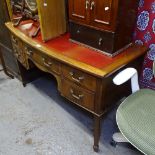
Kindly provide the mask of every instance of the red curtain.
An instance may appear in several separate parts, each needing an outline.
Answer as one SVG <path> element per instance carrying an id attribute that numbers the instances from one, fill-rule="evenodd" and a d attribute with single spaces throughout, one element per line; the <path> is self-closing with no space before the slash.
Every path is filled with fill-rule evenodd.
<path id="1" fill-rule="evenodd" d="M 140 79 L 140 84 L 142 88 L 150 88 L 155 90 L 155 77 L 154 77 L 152 68 L 153 66 L 153 62 L 155 59 L 155 0 L 140 0 L 139 5 L 138 12 L 138 16 L 136 28 L 134 35 L 134 39 L 137 44 L 142 44 L 146 45 L 150 49 L 147 54 L 144 61 L 142 73 Z"/>

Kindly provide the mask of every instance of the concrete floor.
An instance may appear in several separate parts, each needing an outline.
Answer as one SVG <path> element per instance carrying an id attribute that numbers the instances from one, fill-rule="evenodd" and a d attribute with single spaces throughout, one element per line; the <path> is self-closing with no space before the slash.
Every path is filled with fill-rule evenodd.
<path id="1" fill-rule="evenodd" d="M 93 123 L 92 118 L 86 113 L 81 111 L 66 100 L 61 97 L 60 96 L 56 88 L 56 82 L 54 79 L 46 77 L 41 78 L 29 84 L 24 88 L 21 83 L 16 79 L 10 79 L 3 74 L 3 72 L 0 72 L 0 155 L 68 155 L 95 155 L 99 154 L 106 155 L 142 155 L 136 150 L 125 146 L 119 145 L 114 149 L 110 144 L 112 134 L 117 130 L 117 126 L 115 120 L 115 109 L 108 114 L 102 127 L 102 133 L 100 143 L 100 153 L 95 153 L 92 148 L 93 142 L 93 133 L 92 129 Z"/>

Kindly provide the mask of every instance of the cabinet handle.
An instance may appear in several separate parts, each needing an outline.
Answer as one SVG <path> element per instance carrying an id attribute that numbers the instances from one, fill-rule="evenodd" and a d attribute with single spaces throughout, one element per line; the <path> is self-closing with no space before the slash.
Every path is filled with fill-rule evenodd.
<path id="1" fill-rule="evenodd" d="M 52 67 L 50 66 L 54 63 L 50 62 L 46 62 L 45 59 L 46 58 L 42 58 L 44 65 L 48 67 Z"/>
<path id="2" fill-rule="evenodd" d="M 106 10 L 104 11 L 107 11 L 111 8 L 108 7 L 103 8 Z"/>
<path id="3" fill-rule="evenodd" d="M 47 7 L 47 2 L 48 1 L 44 0 L 44 4 L 43 2 L 44 7 Z"/>
<path id="4" fill-rule="evenodd" d="M 86 10 L 87 10 L 89 6 L 90 3 L 89 0 L 86 0 L 86 8 L 85 6 Z"/>
<path id="5" fill-rule="evenodd" d="M 99 42 L 98 45 L 101 46 L 102 44 L 103 39 L 101 38 L 99 38 Z"/>
<path id="6" fill-rule="evenodd" d="M 80 30 L 76 30 L 78 31 L 75 33 L 79 34 L 80 32 Z"/>
<path id="7" fill-rule="evenodd" d="M 73 89 L 70 89 L 70 92 L 72 96 L 73 97 L 78 100 L 80 100 L 85 96 L 83 94 L 79 95 L 75 95 Z"/>
<path id="8" fill-rule="evenodd" d="M 71 78 L 75 81 L 79 83 L 84 79 L 84 76 L 83 76 L 76 78 L 74 77 L 74 73 L 72 72 L 70 72 Z"/>
<path id="9" fill-rule="evenodd" d="M 95 6 L 95 2 L 93 0 L 91 3 L 90 10 L 93 10 Z"/>

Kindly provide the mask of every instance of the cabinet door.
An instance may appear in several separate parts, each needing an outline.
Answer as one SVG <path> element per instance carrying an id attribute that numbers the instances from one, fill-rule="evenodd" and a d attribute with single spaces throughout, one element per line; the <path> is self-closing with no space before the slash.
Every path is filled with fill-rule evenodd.
<path id="1" fill-rule="evenodd" d="M 90 0 L 69 0 L 69 16 L 70 20 L 74 20 L 73 21 L 78 23 L 87 24 L 88 20 L 89 10 Z"/>
<path id="2" fill-rule="evenodd" d="M 118 0 L 91 0 L 90 7 L 90 11 L 91 17 L 90 19 L 91 25 L 100 29 L 102 29 L 113 30 L 114 28 L 116 17 L 118 4 Z"/>

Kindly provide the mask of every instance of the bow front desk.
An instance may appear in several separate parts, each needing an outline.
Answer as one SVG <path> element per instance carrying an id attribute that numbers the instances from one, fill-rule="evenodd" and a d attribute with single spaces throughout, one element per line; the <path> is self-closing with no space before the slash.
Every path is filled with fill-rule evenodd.
<path id="1" fill-rule="evenodd" d="M 23 32 L 18 28 L 13 27 L 12 23 L 9 22 L 5 24 L 11 33 L 12 42 L 15 56 L 22 65 L 28 70 L 32 67 L 31 66 L 28 61 L 32 61 L 40 70 L 47 72 L 51 74 L 56 78 L 58 85 L 58 89 L 62 96 L 69 100 L 74 104 L 87 111 L 94 116 L 94 150 L 98 152 L 99 144 L 101 119 L 112 105 L 115 103 L 125 95 L 126 86 L 122 86 L 122 88 L 114 86 L 112 79 L 116 73 L 120 70 L 125 66 L 138 66 L 142 63 L 142 59 L 147 50 L 147 48 L 143 46 L 134 45 L 125 50 L 120 54 L 112 58 L 92 50 L 76 44 L 69 41 L 69 34 L 66 34 L 45 43 L 42 40 L 40 34 L 35 38 L 31 38 L 27 36 L 25 32 Z"/>

